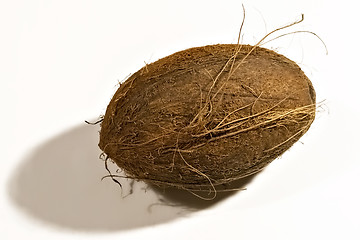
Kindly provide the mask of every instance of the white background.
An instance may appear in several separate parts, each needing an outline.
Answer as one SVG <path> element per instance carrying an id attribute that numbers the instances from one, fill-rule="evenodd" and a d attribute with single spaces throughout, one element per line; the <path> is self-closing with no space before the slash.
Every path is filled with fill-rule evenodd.
<path id="1" fill-rule="evenodd" d="M 360 112 L 358 96 L 359 86 L 359 50 L 356 45 L 358 38 L 358 7 L 347 1 L 320 1 L 258 0 L 246 2 L 225 0 L 221 1 L 179 1 L 141 0 L 127 1 L 61 0 L 2 1 L 0 3 L 0 107 L 1 111 L 0 212 L 0 239 L 200 239 L 360 239 L 360 192 L 359 131 Z M 177 51 L 196 46 L 220 43 L 235 43 L 242 18 L 242 2 L 246 9 L 243 43 L 253 44 L 269 31 L 299 19 L 301 14 L 305 13 L 305 21 L 281 33 L 297 30 L 311 30 L 323 39 L 329 51 L 327 56 L 324 46 L 313 34 L 298 34 L 285 37 L 264 46 L 276 50 L 297 62 L 313 82 L 319 101 L 326 100 L 312 127 L 299 143 L 246 184 L 247 190 L 238 192 L 211 203 L 197 200 L 185 193 L 163 194 L 147 188 L 141 183 L 134 183 L 134 194 L 123 198 L 118 187 L 108 179 L 100 181 L 101 177 L 106 175 L 97 145 L 99 127 L 86 125 L 83 120 L 95 120 L 103 113 L 119 83 L 144 65 Z M 131 182 L 123 181 L 123 195 L 130 191 Z"/>

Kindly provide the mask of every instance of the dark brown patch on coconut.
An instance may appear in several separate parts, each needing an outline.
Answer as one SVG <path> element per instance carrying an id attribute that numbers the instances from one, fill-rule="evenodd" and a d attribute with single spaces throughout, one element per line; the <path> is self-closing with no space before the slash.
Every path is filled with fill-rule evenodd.
<path id="1" fill-rule="evenodd" d="M 310 81 L 296 63 L 273 51 L 264 48 L 245 45 L 224 44 L 192 48 L 178 52 L 146 66 L 134 74 L 121 85 L 113 97 L 106 111 L 101 127 L 99 146 L 129 177 L 146 181 L 162 186 L 174 186 L 179 188 L 199 190 L 230 182 L 258 172 L 289 148 L 307 131 L 315 116 L 315 92 Z"/>

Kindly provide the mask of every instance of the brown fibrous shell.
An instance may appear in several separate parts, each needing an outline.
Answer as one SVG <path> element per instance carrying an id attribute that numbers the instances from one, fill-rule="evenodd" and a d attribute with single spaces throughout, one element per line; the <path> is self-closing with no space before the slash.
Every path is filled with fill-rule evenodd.
<path id="1" fill-rule="evenodd" d="M 120 85 L 107 108 L 101 127 L 99 148 L 124 171 L 128 177 L 164 186 L 174 186 L 179 188 L 199 190 L 231 182 L 258 172 L 292 146 L 309 128 L 315 117 L 315 92 L 310 81 L 296 63 L 273 51 L 256 46 L 233 44 L 221 44 L 192 48 L 178 52 L 145 66 Z"/>

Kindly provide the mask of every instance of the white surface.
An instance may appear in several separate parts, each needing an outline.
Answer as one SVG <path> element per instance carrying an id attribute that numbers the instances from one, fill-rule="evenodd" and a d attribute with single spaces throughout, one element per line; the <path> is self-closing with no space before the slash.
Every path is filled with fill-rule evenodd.
<path id="1" fill-rule="evenodd" d="M 231 195 L 212 205 L 193 201 L 189 195 L 184 194 L 183 201 L 194 204 L 190 210 L 184 206 L 169 206 L 169 202 L 177 205 L 175 200 L 168 201 L 167 205 L 156 204 L 162 196 L 138 183 L 134 185 L 134 193 L 123 199 L 117 186 L 108 179 L 99 181 L 107 173 L 98 157 L 97 138 L 98 127 L 85 125 L 83 120 L 92 120 L 105 112 L 106 107 L 119 82 L 143 66 L 169 54 L 189 47 L 220 43 L 235 43 L 242 16 L 241 1 L 107 1 L 57 1 L 45 0 L 22 1 L 0 1 L 0 74 L 1 140 L 0 183 L 0 239 L 200 239 L 360 239 L 359 204 L 360 160 L 357 152 L 360 115 L 358 95 L 359 84 L 358 63 L 359 49 L 356 45 L 358 34 L 357 6 L 347 1 L 254 1 L 244 2 L 247 12 L 244 30 L 244 43 L 253 44 L 269 31 L 299 18 L 301 13 L 305 13 L 305 21 L 292 29 L 314 31 L 326 42 L 329 52 L 327 56 L 320 41 L 310 34 L 300 34 L 272 42 L 265 47 L 276 48 L 281 53 L 298 62 L 313 82 L 319 100 L 326 100 L 326 106 L 306 136 L 296 145 L 246 185 L 247 190 Z M 124 195 L 129 189 L 129 181 L 124 186 Z"/>

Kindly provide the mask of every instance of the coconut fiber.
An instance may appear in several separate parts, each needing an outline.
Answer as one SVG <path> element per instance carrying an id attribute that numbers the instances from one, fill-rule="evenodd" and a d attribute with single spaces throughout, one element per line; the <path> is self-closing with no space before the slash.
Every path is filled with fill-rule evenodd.
<path id="1" fill-rule="evenodd" d="M 262 47 L 236 44 L 223 44 L 192 48 L 175 53 L 145 66 L 120 85 L 107 108 L 101 127 L 99 147 L 112 160 L 131 178 L 141 180 L 161 186 L 170 186 L 193 190 L 210 189 L 221 184 L 225 184 L 258 172 L 292 146 L 309 128 L 315 117 L 315 92 L 310 81 L 297 64 L 280 54 Z"/>

